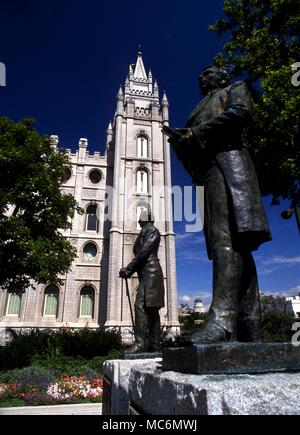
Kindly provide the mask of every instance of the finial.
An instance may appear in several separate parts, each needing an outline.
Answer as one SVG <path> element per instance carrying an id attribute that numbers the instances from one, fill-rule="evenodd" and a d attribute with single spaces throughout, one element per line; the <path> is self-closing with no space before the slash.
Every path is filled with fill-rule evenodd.
<path id="1" fill-rule="evenodd" d="M 81 147 L 86 148 L 88 145 L 88 139 L 86 138 L 80 138 L 79 141 L 79 147 Z"/>
<path id="2" fill-rule="evenodd" d="M 142 56 L 141 46 L 139 43 L 138 51 L 137 55 L 138 53 L 138 56 Z"/>

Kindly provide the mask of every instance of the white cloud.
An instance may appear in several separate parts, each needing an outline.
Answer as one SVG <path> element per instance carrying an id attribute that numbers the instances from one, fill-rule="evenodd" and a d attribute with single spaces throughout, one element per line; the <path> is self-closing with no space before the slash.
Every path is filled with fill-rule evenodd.
<path id="1" fill-rule="evenodd" d="M 192 295 L 188 295 L 186 294 L 182 296 L 179 296 L 179 303 L 187 304 L 192 306 L 193 305 L 196 298 L 200 298 L 204 306 L 205 310 L 208 310 L 210 306 L 212 297 L 212 292 L 210 291 L 196 290 L 197 291 L 192 291 Z"/>
<path id="2" fill-rule="evenodd" d="M 198 245 L 204 241 L 204 237 L 199 235 L 197 232 L 197 234 L 193 233 L 179 233 L 175 235 L 175 241 L 177 246 L 182 246 L 182 245 L 186 246 L 190 246 L 192 244 Z"/>
<path id="3" fill-rule="evenodd" d="M 284 295 L 291 296 L 298 296 L 296 295 L 300 294 L 300 284 L 284 292 L 286 294 Z"/>
<path id="4" fill-rule="evenodd" d="M 300 256 L 294 257 L 289 257 L 277 256 L 275 257 L 274 257 L 264 261 L 262 261 L 262 264 L 269 265 L 286 265 L 291 266 L 295 265 L 300 264 Z"/>
<path id="5" fill-rule="evenodd" d="M 258 271 L 259 275 L 266 276 L 272 273 L 278 269 L 280 268 L 278 267 L 274 267 L 270 268 L 263 268 L 258 269 Z"/>
<path id="6" fill-rule="evenodd" d="M 183 295 L 185 296 L 180 296 L 179 299 L 180 302 L 186 304 L 190 304 L 192 301 L 192 297 L 191 297 L 187 295 Z"/>

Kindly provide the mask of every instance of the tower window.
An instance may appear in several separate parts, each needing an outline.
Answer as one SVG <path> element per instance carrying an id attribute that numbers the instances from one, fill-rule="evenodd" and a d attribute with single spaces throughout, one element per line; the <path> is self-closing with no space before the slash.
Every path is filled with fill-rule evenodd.
<path id="1" fill-rule="evenodd" d="M 80 317 L 93 317 L 94 307 L 94 298 L 95 294 L 94 289 L 90 286 L 87 286 L 83 287 L 80 293 Z"/>
<path id="2" fill-rule="evenodd" d="M 6 315 L 11 316 L 19 316 L 21 307 L 22 293 L 20 292 L 10 291 L 12 292 L 8 292 L 7 306 Z"/>
<path id="3" fill-rule="evenodd" d="M 101 181 L 102 175 L 100 171 L 98 170 L 92 170 L 89 174 L 89 178 L 92 184 L 97 184 Z"/>
<path id="4" fill-rule="evenodd" d="M 139 169 L 137 172 L 137 193 L 145 194 L 148 193 L 148 173 L 147 171 L 143 169 Z"/>
<path id="5" fill-rule="evenodd" d="M 98 214 L 98 210 L 97 205 L 90 205 L 87 207 L 86 216 L 86 231 L 98 231 L 98 224 L 99 222 L 97 214 Z"/>
<path id="6" fill-rule="evenodd" d="M 139 136 L 137 140 L 137 154 L 139 158 L 147 158 L 148 156 L 148 139 L 144 136 Z"/>
<path id="7" fill-rule="evenodd" d="M 84 247 L 83 251 L 84 255 L 84 259 L 88 260 L 92 260 L 96 257 L 97 253 L 97 248 L 95 244 L 93 243 L 87 243 Z"/>
<path id="8" fill-rule="evenodd" d="M 59 294 L 59 290 L 57 286 L 50 285 L 46 287 L 44 295 L 44 308 L 43 315 L 49 317 L 57 317 L 58 308 Z"/>

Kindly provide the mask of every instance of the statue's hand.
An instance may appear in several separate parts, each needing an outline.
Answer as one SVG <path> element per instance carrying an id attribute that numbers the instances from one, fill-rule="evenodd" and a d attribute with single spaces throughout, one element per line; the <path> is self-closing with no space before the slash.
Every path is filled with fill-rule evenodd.
<path id="1" fill-rule="evenodd" d="M 119 272 L 119 276 L 122 278 L 129 278 L 130 276 L 129 272 L 126 267 L 122 268 L 121 268 Z"/>
<path id="2" fill-rule="evenodd" d="M 176 132 L 179 134 L 178 137 L 177 144 L 181 144 L 184 142 L 189 143 L 190 139 L 192 139 L 193 135 L 192 130 L 189 128 L 175 128 Z"/>

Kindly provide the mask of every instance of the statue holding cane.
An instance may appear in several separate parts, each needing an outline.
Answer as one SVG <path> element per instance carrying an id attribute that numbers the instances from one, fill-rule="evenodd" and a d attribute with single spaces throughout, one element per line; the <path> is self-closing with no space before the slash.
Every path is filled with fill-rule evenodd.
<path id="1" fill-rule="evenodd" d="M 160 235 L 159 230 L 153 225 L 154 218 L 151 212 L 143 210 L 140 216 L 139 222 L 141 230 L 135 242 L 133 250 L 134 254 L 133 260 L 125 267 L 120 269 L 119 276 L 125 279 L 128 286 L 127 280 L 137 271 L 139 282 L 135 304 L 135 320 L 134 324 L 135 344 L 128 349 L 127 353 L 151 352 L 157 352 L 160 348 L 160 320 L 159 309 L 164 306 L 164 283 L 162 270 L 157 255 L 160 242 Z"/>

